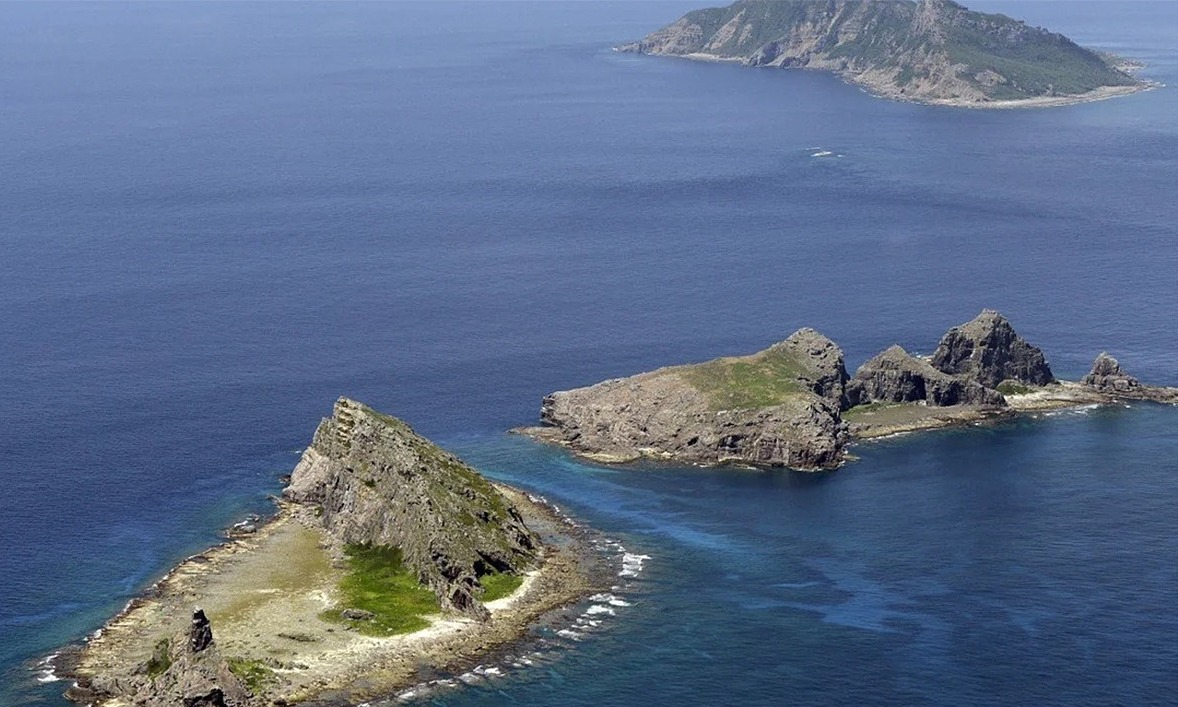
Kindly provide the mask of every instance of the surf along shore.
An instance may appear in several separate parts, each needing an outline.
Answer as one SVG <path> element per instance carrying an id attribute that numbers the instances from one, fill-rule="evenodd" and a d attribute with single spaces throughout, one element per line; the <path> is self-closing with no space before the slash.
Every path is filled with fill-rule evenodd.
<path id="1" fill-rule="evenodd" d="M 186 628 L 194 607 L 200 606 L 209 617 L 221 654 L 253 671 L 256 704 L 353 704 L 393 694 L 420 683 L 467 671 L 519 639 L 546 616 L 610 587 L 617 574 L 617 560 L 603 551 L 593 532 L 572 522 L 545 501 L 505 485 L 495 484 L 545 543 L 541 562 L 510 596 L 485 603 L 491 618 L 482 622 L 463 616 L 441 613 L 427 617 L 430 626 L 416 632 L 384 637 L 368 636 L 319 616 L 333 604 L 346 571 L 341 562 L 333 561 L 325 531 L 306 520 L 307 508 L 280 500 L 277 514 L 252 533 L 235 538 L 183 561 L 79 647 L 61 652 L 58 675 L 76 682 L 66 696 L 87 703 L 95 697 L 89 690 L 94 677 L 141 672 L 160 643 Z M 113 697 L 94 704 L 116 707 L 133 704 L 127 697 Z"/>

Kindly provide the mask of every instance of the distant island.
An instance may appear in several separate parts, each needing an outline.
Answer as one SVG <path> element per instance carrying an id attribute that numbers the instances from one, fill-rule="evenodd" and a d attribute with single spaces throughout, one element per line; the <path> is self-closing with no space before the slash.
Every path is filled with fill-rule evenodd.
<path id="1" fill-rule="evenodd" d="M 671 367 L 548 395 L 541 405 L 541 426 L 514 430 L 541 441 L 558 444 L 589 460 L 621 464 L 643 458 L 701 465 L 738 465 L 791 468 L 808 471 L 836 468 L 852 457 L 846 448 L 853 441 L 1009 416 L 1029 412 L 1129 400 L 1178 404 L 1178 388 L 1148 387 L 1122 370 L 1118 362 L 1106 353 L 1098 355 L 1089 374 L 1076 383 L 1056 380 L 1042 351 L 1022 338 L 999 312 L 984 309 L 975 319 L 947 331 L 930 357 L 918 357 L 894 345 L 862 365 L 852 378 L 846 371 L 842 349 L 813 329 L 801 329 L 783 341 L 755 354 Z"/>
<path id="2" fill-rule="evenodd" d="M 1089 50 L 1065 37 L 1002 15 L 974 12 L 950 0 L 740 0 L 726 7 L 696 10 L 639 41 L 616 47 L 618 51 L 706 60 L 738 62 L 746 66 L 829 70 L 881 97 L 931 104 L 978 108 L 1054 106 L 1126 95 L 1156 86 L 1128 73 L 1140 66 L 1122 58 Z"/>
<path id="3" fill-rule="evenodd" d="M 65 696 L 80 704 L 158 707 L 253 707 L 302 704 L 351 704 L 390 696 L 430 675 L 469 669 L 494 648 L 520 637 L 537 617 L 616 583 L 585 535 L 546 504 L 515 489 L 489 482 L 467 465 L 414 432 L 404 422 L 342 397 L 319 427 L 285 488 L 278 515 L 268 522 L 238 524 L 235 539 L 184 561 L 94 635 L 59 670 L 75 682 Z"/>

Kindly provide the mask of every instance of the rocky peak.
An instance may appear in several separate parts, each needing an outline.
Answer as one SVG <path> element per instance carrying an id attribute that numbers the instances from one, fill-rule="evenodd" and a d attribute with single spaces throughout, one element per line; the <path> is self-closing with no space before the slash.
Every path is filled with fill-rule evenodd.
<path id="1" fill-rule="evenodd" d="M 827 337 L 812 328 L 803 328 L 798 330 L 785 340 L 773 346 L 768 350 L 788 352 L 799 364 L 798 382 L 804 387 L 825 398 L 841 409 L 849 408 L 845 396 L 845 387 L 849 377 L 845 367 L 844 354 L 840 347 Z"/>
<path id="2" fill-rule="evenodd" d="M 296 467 L 284 495 L 291 500 L 318 508 L 319 520 L 335 543 L 399 547 L 405 563 L 434 591 L 443 607 L 483 620 L 489 615 L 478 598 L 482 592 L 480 577 L 496 572 L 522 573 L 537 562 L 540 543 L 505 496 L 469 466 L 417 434 L 407 424 L 348 398 L 339 398 L 330 417 L 321 421 L 313 441 Z"/>
<path id="3" fill-rule="evenodd" d="M 942 372 L 963 377 L 994 389 L 1006 379 L 1032 385 L 1045 385 L 1055 380 L 1042 351 L 1022 338 L 999 312 L 987 308 L 971 321 L 950 329 L 941 340 L 931 359 L 931 366 Z"/>

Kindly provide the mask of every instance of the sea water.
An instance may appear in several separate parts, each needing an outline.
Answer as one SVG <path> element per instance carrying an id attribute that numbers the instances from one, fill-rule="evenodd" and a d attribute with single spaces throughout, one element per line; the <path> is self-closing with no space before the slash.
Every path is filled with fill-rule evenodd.
<path id="1" fill-rule="evenodd" d="M 0 705 L 60 705 L 62 689 L 37 663 L 63 643 L 83 637 L 181 558 L 218 540 L 221 527 L 266 507 L 335 397 L 344 393 L 399 416 L 494 477 L 525 487 L 603 532 L 629 570 L 612 593 L 570 610 L 566 634 L 412 699 L 435 704 L 1160 704 L 1178 695 L 1176 410 L 1147 404 L 1095 409 L 858 445 L 860 460 L 833 474 L 588 465 L 503 431 L 533 421 L 544 393 L 679 362 L 754 351 L 810 325 L 842 344 L 852 368 L 892 343 L 928 353 L 946 328 L 994 306 L 1046 352 L 1058 375 L 1075 378 L 1106 348 L 1143 380 L 1178 386 L 1178 198 L 1178 98 L 1171 87 L 1118 100 L 1050 110 L 983 112 L 878 101 L 826 74 L 749 69 L 612 53 L 611 44 L 638 37 L 700 4 L 669 2 L 361 4 L 6 4 L 0 7 L 0 482 Z M 1146 62 L 1145 76 L 1178 86 L 1178 11 L 1171 2 L 981 3 Z"/>

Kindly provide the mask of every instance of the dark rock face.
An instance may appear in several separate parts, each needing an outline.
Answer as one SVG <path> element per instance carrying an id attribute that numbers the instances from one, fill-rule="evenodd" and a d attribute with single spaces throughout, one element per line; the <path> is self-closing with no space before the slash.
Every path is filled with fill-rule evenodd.
<path id="1" fill-rule="evenodd" d="M 987 407 L 1002 407 L 1007 404 L 1001 394 L 976 382 L 955 377 L 937 370 L 927 362 L 909 354 L 899 346 L 892 346 L 860 367 L 847 389 L 848 398 L 856 405 L 874 402 L 889 402 L 898 403 L 924 401 L 934 406 L 968 405 Z"/>
<path id="2" fill-rule="evenodd" d="M 1002 315 L 995 311 L 986 309 L 970 322 L 950 329 L 943 337 L 931 359 L 931 366 L 942 372 L 972 380 L 988 388 L 994 388 L 1006 380 L 1015 380 L 1021 383 L 1040 386 L 1052 383 L 1055 379 L 1041 350 L 1025 341 Z"/>
<path id="3" fill-rule="evenodd" d="M 195 654 L 200 653 L 213 643 L 213 639 L 211 625 L 202 609 L 198 608 L 194 610 L 189 635 L 189 647 L 191 652 Z"/>
<path id="4" fill-rule="evenodd" d="M 1136 378 L 1125 373 L 1117 360 L 1104 351 L 1095 359 L 1091 372 L 1081 380 L 1082 384 L 1096 389 L 1101 392 L 1113 394 L 1133 392 L 1142 386 Z"/>
<path id="5" fill-rule="evenodd" d="M 322 509 L 321 521 L 330 536 L 341 544 L 364 544 L 400 548 L 405 563 L 436 593 L 442 606 L 482 620 L 489 614 L 478 598 L 483 591 L 479 578 L 492 572 L 522 573 L 537 563 L 540 541 L 525 525 L 519 513 L 502 494 L 470 467 L 414 432 L 407 424 L 343 397 L 335 404 L 333 416 L 322 421 L 283 493 L 288 499 Z"/>

